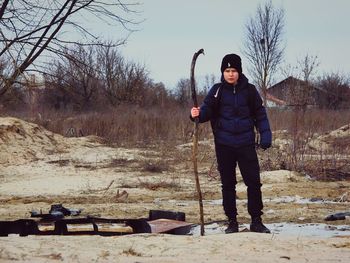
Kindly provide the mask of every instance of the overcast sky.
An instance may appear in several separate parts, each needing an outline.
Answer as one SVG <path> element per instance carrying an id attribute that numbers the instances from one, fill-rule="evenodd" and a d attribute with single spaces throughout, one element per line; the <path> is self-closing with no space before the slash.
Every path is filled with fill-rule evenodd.
<path id="1" fill-rule="evenodd" d="M 169 88 L 174 87 L 180 78 L 189 78 L 191 60 L 194 52 L 201 48 L 205 49 L 205 55 L 198 58 L 196 68 L 196 75 L 199 79 L 207 74 L 214 74 L 219 79 L 221 58 L 228 53 L 236 53 L 240 54 L 243 47 L 244 27 L 249 17 L 255 14 L 258 4 L 265 1 L 253 0 L 156 0 L 145 0 L 139 9 L 143 11 L 139 16 L 146 20 L 138 26 L 139 30 L 131 35 L 125 47 L 121 49 L 122 54 L 136 62 L 144 63 L 150 71 L 150 77 L 156 82 L 162 82 Z M 285 63 L 296 64 L 297 59 L 304 57 L 306 54 L 318 56 L 320 63 L 318 75 L 327 72 L 338 72 L 344 74 L 350 72 L 350 10 L 350 0 L 272 0 L 273 5 L 277 8 L 281 7 L 285 9 L 285 31 L 284 35 L 285 47 Z M 247 68 L 247 61 L 242 55 L 243 65 L 243 71 L 249 79 Z"/>

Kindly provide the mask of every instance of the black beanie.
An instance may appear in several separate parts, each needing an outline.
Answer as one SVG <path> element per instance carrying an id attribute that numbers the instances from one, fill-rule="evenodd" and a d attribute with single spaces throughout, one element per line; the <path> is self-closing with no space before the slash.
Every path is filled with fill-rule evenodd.
<path id="1" fill-rule="evenodd" d="M 242 69 L 241 60 L 240 56 L 239 56 L 235 54 L 226 54 L 222 60 L 221 67 L 221 73 L 223 73 L 226 68 L 235 68 L 238 72 L 240 74 L 242 73 Z"/>

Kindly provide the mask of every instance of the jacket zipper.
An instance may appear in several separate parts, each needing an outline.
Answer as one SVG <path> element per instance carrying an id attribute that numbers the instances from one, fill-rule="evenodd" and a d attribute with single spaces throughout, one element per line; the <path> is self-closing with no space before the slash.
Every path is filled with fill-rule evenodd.
<path id="1" fill-rule="evenodd" d="M 233 87 L 234 99 L 234 105 L 236 109 L 237 107 L 237 99 L 236 90 L 236 86 Z"/>
<path id="2" fill-rule="evenodd" d="M 238 122 L 236 114 L 237 108 L 238 108 L 238 104 L 236 92 L 236 87 L 235 85 L 233 90 L 234 96 L 234 107 L 235 111 L 234 124 L 234 130 L 236 130 L 238 125 Z"/>

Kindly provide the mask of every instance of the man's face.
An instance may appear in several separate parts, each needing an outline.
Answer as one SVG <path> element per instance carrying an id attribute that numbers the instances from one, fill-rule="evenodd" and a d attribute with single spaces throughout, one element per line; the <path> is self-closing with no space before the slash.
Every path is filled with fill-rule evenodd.
<path id="1" fill-rule="evenodd" d="M 224 78 L 227 83 L 232 84 L 236 84 L 239 78 L 239 74 L 237 70 L 234 68 L 226 68 L 223 73 Z"/>

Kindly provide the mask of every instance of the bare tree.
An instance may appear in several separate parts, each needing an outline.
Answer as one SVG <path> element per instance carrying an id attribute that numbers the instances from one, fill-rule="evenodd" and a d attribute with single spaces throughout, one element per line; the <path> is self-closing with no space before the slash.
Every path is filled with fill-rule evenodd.
<path id="1" fill-rule="evenodd" d="M 302 79 L 306 82 L 309 83 L 311 76 L 315 73 L 317 68 L 320 64 L 320 63 L 317 56 L 306 54 L 303 58 L 298 60 L 298 67 L 300 70 L 302 75 Z"/>
<path id="2" fill-rule="evenodd" d="M 41 103 L 42 108 L 50 108 L 52 107 L 59 111 L 59 109 L 66 110 L 72 103 L 72 97 L 66 89 L 66 85 L 65 81 L 66 71 L 58 62 L 52 64 L 51 71 L 47 74 L 44 75 L 45 83 L 45 88 L 42 93 L 41 99 Z"/>
<path id="3" fill-rule="evenodd" d="M 191 95 L 190 90 L 191 92 L 190 85 L 190 79 L 184 79 L 184 78 L 179 80 L 176 86 L 175 92 L 175 96 L 176 98 L 180 103 L 180 104 L 184 105 L 189 102 L 191 98 Z"/>
<path id="4" fill-rule="evenodd" d="M 244 54 L 248 59 L 251 65 L 250 69 L 254 80 L 262 92 L 265 106 L 266 104 L 266 89 L 270 86 L 272 77 L 281 61 L 283 56 L 284 48 L 282 45 L 282 37 L 284 25 L 284 10 L 274 8 L 271 1 L 270 1 L 262 5 L 258 6 L 255 17 L 251 17 L 246 25 L 245 44 L 243 51 Z"/>
<path id="5" fill-rule="evenodd" d="M 325 74 L 316 81 L 312 77 L 315 73 L 320 63 L 317 56 L 307 54 L 303 58 L 298 60 L 297 65 L 298 74 L 304 82 L 304 85 L 300 86 L 298 90 L 294 90 L 290 95 L 295 107 L 302 111 L 303 115 L 304 115 L 308 105 L 317 106 L 321 108 L 336 109 L 334 110 L 345 108 L 349 103 L 349 96 L 350 92 L 349 85 L 349 79 L 338 73 Z"/>
<path id="6" fill-rule="evenodd" d="M 99 48 L 98 53 L 98 58 L 97 58 L 99 66 L 98 69 L 99 73 L 99 77 L 103 85 L 103 91 L 109 103 L 113 106 L 119 105 L 125 96 L 123 86 L 122 84 L 123 74 L 125 78 L 124 66 L 125 62 L 124 58 L 114 49 L 109 46 Z"/>
<path id="7" fill-rule="evenodd" d="M 109 25 L 117 26 L 121 25 L 127 30 L 133 30 L 127 26 L 138 23 L 127 17 L 132 13 L 136 12 L 134 9 L 137 3 L 126 3 L 120 0 L 38 0 L 34 1 L 20 0 L 5 0 L 0 6 L 0 61 L 8 61 L 5 68 L 0 76 L 0 96 L 7 92 L 19 76 L 26 70 L 42 70 L 43 62 L 37 62 L 39 56 L 56 54 L 60 54 L 62 47 L 78 41 L 84 44 L 102 45 L 101 41 L 86 24 L 89 19 L 95 22 L 101 21 Z M 115 44 L 118 45 L 124 41 L 120 40 Z"/>
<path id="8" fill-rule="evenodd" d="M 326 74 L 322 77 L 317 80 L 317 86 L 321 89 L 316 99 L 318 106 L 321 108 L 336 110 L 343 109 L 350 109 L 350 82 L 349 78 L 342 75 L 338 73 L 329 73 L 331 74 Z"/>
<path id="9" fill-rule="evenodd" d="M 148 73 L 144 66 L 131 61 L 127 61 L 118 53 L 116 49 L 107 45 L 98 48 L 98 57 L 97 55 L 99 77 L 105 96 L 113 107 L 121 103 L 130 102 L 140 105 L 142 101 L 149 82 Z"/>
<path id="10" fill-rule="evenodd" d="M 74 49 L 66 50 L 64 59 L 60 61 L 56 60 L 51 64 L 50 71 L 45 76 L 45 80 L 47 85 L 60 90 L 61 96 L 66 101 L 62 101 L 63 103 L 72 102 L 75 106 L 75 108 L 82 109 L 88 109 L 99 90 L 99 82 L 97 74 L 97 70 L 96 53 L 94 47 L 90 46 L 86 47 L 77 44 Z"/>
<path id="11" fill-rule="evenodd" d="M 151 92 L 149 92 L 150 94 L 146 97 L 148 100 L 148 105 L 159 105 L 163 108 L 164 108 L 170 105 L 169 102 L 169 95 L 166 89 L 164 84 L 160 82 L 161 83 L 153 83 L 151 86 Z"/>
<path id="12" fill-rule="evenodd" d="M 318 58 L 319 57 L 307 54 L 302 58 L 297 60 L 297 65 L 295 68 L 295 72 L 292 76 L 297 80 L 302 80 L 300 81 L 296 81 L 291 83 L 291 85 L 288 89 L 288 95 L 287 93 L 289 103 L 293 106 L 295 110 L 302 110 L 304 116 L 307 106 L 315 105 L 315 87 L 312 83 L 312 77 L 316 71 L 319 64 Z"/>
<path id="13" fill-rule="evenodd" d="M 54 104 L 56 108 L 67 107 L 68 104 L 73 104 L 74 108 L 85 110 L 93 107 L 95 108 L 102 104 L 105 106 L 108 104 L 116 106 L 122 103 L 132 103 L 143 106 L 146 93 L 153 87 L 145 67 L 136 63 L 127 61 L 116 51 L 118 50 L 106 42 L 103 46 L 88 46 L 76 45 L 74 49 L 69 49 L 63 52 L 66 54 L 59 60 L 57 59 L 53 61 L 47 74 L 45 74 L 45 80 L 47 85 L 51 90 L 49 92 L 56 98 L 54 101 L 50 100 L 49 104 Z M 56 90 L 52 92 L 52 88 Z"/>

